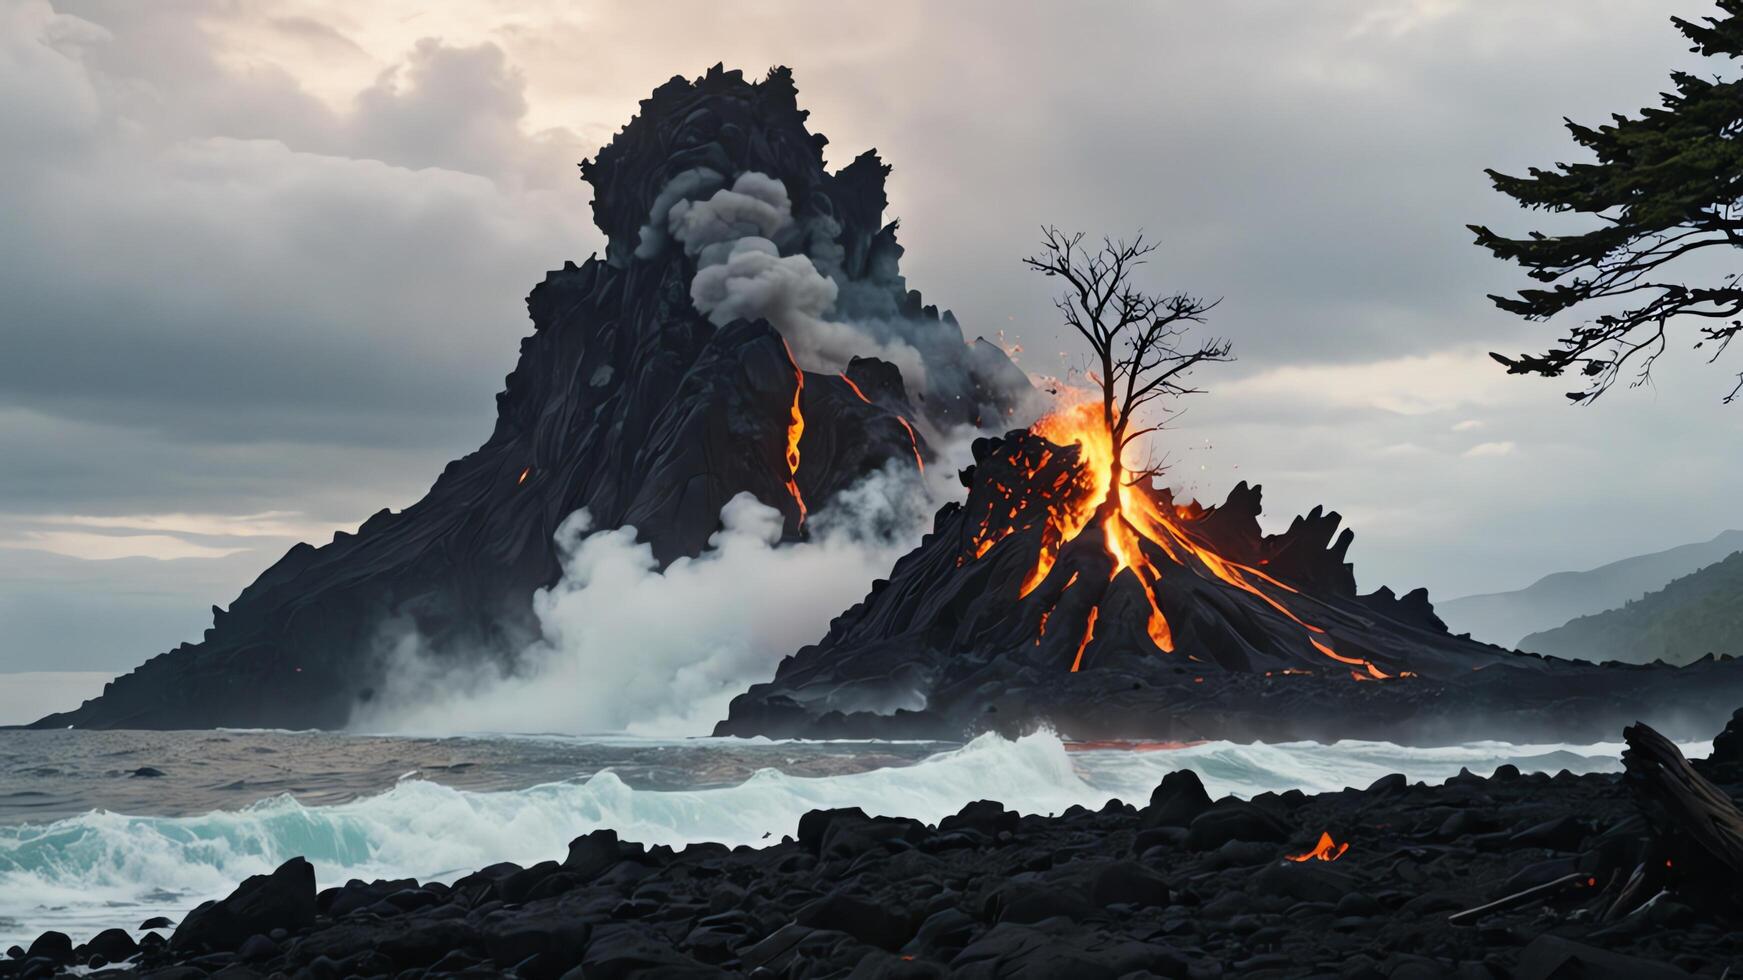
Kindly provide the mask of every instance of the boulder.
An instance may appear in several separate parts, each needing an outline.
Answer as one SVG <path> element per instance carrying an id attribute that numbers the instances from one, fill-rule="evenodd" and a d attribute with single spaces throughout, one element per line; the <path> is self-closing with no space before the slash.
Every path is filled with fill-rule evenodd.
<path id="1" fill-rule="evenodd" d="M 281 928 L 295 931 L 313 924 L 316 913 L 316 894 L 314 868 L 305 858 L 297 857 L 286 862 L 270 874 L 250 876 L 226 899 L 203 904 L 188 914 L 170 938 L 170 947 L 178 952 L 201 948 L 217 951 L 233 951 L 253 935 Z"/>

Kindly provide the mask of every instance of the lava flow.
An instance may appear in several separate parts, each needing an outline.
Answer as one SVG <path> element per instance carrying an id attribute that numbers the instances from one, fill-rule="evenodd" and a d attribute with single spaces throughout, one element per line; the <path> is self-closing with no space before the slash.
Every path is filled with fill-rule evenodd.
<path id="1" fill-rule="evenodd" d="M 1349 848 L 1349 842 L 1336 843 L 1328 832 L 1322 832 L 1315 847 L 1307 852 L 1295 855 L 1285 855 L 1287 860 L 1299 863 L 1311 860 L 1326 861 L 1334 861 L 1340 858 Z"/>
<path id="2" fill-rule="evenodd" d="M 925 470 L 914 429 L 907 419 L 897 414 L 895 418 L 907 432 L 917 465 L 919 473 L 923 475 Z M 861 401 L 869 405 L 873 404 L 860 387 L 847 374 L 843 373 L 838 376 L 846 383 L 853 394 Z"/>
<path id="3" fill-rule="evenodd" d="M 785 459 L 789 473 L 786 486 L 798 509 L 800 526 L 804 523 L 807 513 L 807 507 L 796 481 L 797 472 L 800 462 L 799 444 L 804 430 L 804 421 L 801 405 L 804 388 L 804 371 L 798 368 L 789 346 L 787 352 L 789 361 L 794 363 L 796 383 L 787 431 L 787 444 Z"/>
<path id="4" fill-rule="evenodd" d="M 1115 463 L 1113 441 L 1098 401 L 1083 401 L 1050 414 L 1034 425 L 1033 432 L 1058 445 L 1078 445 L 1083 468 L 1076 480 L 1057 479 L 1055 486 L 1039 489 L 1046 502 L 1047 520 L 1038 559 L 1020 587 L 1019 596 L 1027 596 L 1048 577 L 1064 544 L 1073 540 L 1100 516 L 1107 552 L 1113 560 L 1109 580 L 1129 568 L 1142 586 L 1150 607 L 1145 631 L 1162 652 L 1174 652 L 1173 632 L 1155 597 L 1162 575 L 1145 546 L 1146 542 L 1177 566 L 1199 568 L 1223 583 L 1250 594 L 1310 634 L 1311 647 L 1330 660 L 1357 669 L 1350 671 L 1356 680 L 1389 680 L 1394 676 L 1367 660 L 1338 654 L 1325 639 L 1325 630 L 1302 619 L 1272 592 L 1296 594 L 1297 590 L 1259 569 L 1219 555 L 1190 525 L 1207 513 L 1195 505 L 1163 506 L 1147 487 L 1124 482 L 1110 495 Z M 983 527 L 973 546 L 973 558 L 978 558 L 1012 530 L 1010 526 L 995 531 Z M 1029 504 L 1031 495 L 1006 490 L 1010 518 L 1015 519 Z M 1092 630 L 1087 630 L 1072 669 L 1077 670 Z M 1029 470 L 1032 477 L 1046 462 Z"/>

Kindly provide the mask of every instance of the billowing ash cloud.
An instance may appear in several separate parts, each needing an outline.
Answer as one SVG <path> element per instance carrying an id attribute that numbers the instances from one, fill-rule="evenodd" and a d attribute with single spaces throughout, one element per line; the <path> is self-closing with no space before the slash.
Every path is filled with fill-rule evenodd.
<path id="1" fill-rule="evenodd" d="M 764 237 L 746 237 L 707 246 L 719 260 L 700 267 L 691 284 L 692 301 L 719 326 L 737 319 L 768 319 L 780 329 L 800 324 L 802 343 L 794 344 L 795 337 L 788 337 L 789 344 L 811 351 L 809 333 L 827 325 L 813 322 L 833 306 L 839 291 L 835 283 L 821 275 L 807 255 L 780 256 L 777 245 Z M 861 336 L 849 326 L 846 331 L 856 337 Z M 719 258 L 720 249 L 728 250 Z"/>
<path id="2" fill-rule="evenodd" d="M 875 282 L 854 282 L 841 271 L 840 227 L 826 217 L 796 223 L 788 190 L 780 180 L 752 170 L 739 175 L 728 188 L 719 173 L 698 167 L 675 176 L 656 198 L 635 255 L 644 259 L 655 257 L 674 239 L 698 262 L 690 293 L 696 308 L 720 326 L 737 319 L 765 319 L 783 334 L 801 368 L 817 372 L 841 372 L 855 356 L 876 357 L 896 365 L 912 390 L 932 392 L 931 375 L 941 370 L 954 391 L 972 391 L 968 363 L 973 351 L 956 333 L 937 322 L 911 323 L 898 312 L 891 287 L 900 280 L 892 268 Z"/>
<path id="3" fill-rule="evenodd" d="M 708 168 L 695 168 L 681 173 L 670 180 L 657 196 L 651 208 L 649 221 L 640 230 L 640 239 L 635 254 L 638 259 L 649 259 L 655 257 L 664 249 L 671 237 L 668 227 L 669 214 L 676 205 L 712 192 L 724 184 L 724 176 Z"/>
<path id="4" fill-rule="evenodd" d="M 748 172 L 741 175 L 730 189 L 718 190 L 704 202 L 687 200 L 676 203 L 667 214 L 670 231 L 684 243 L 687 254 L 699 256 L 703 267 L 721 262 L 720 250 L 742 240 L 767 240 L 792 223 L 791 202 L 783 182 L 759 173 Z"/>

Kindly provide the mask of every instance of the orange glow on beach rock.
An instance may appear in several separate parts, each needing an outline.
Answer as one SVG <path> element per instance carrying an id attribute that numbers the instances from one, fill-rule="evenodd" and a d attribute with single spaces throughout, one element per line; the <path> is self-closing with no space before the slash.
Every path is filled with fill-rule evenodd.
<path id="1" fill-rule="evenodd" d="M 1325 861 L 1336 861 L 1348 850 L 1350 845 L 1347 841 L 1340 844 L 1335 842 L 1329 832 L 1322 832 L 1316 845 L 1313 849 L 1298 855 L 1285 855 L 1287 860 L 1299 863 L 1312 860 Z"/>

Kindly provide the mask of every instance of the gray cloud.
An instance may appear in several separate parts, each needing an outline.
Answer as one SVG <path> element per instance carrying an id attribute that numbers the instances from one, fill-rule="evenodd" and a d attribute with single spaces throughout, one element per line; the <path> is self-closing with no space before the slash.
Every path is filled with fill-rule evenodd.
<path id="1" fill-rule="evenodd" d="M 31 136 L 0 147 L 0 209 L 8 213 L 0 286 L 8 312 L 0 374 L 0 403 L 58 419 L 129 429 L 159 449 L 163 466 L 195 462 L 188 447 L 204 442 L 240 445 L 274 442 L 374 450 L 415 446 L 445 457 L 466 450 L 489 428 L 489 408 L 527 324 L 517 301 L 547 269 L 582 251 L 586 201 L 570 187 L 559 197 L 514 176 L 522 165 L 565 177 L 540 138 L 515 129 L 525 110 L 518 79 L 491 45 L 462 49 L 421 42 L 402 71 L 382 76 L 349 115 L 315 110 L 284 83 L 240 77 L 241 89 L 187 35 L 118 9 L 115 28 L 50 14 L 45 4 L 9 6 L 0 73 L 37 81 L 0 91 L 0 121 Z M 257 128 L 293 105 L 281 138 L 234 128 L 230 121 L 252 114 Z M 134 48 L 167 38 L 179 57 L 156 63 Z M 248 114 L 235 104 L 253 93 L 259 100 Z"/>

